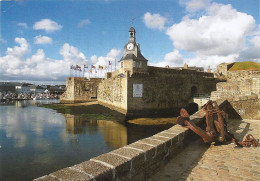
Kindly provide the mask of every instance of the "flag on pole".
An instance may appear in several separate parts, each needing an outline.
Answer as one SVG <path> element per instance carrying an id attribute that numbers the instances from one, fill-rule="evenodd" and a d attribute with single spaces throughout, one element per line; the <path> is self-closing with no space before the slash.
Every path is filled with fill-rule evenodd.
<path id="1" fill-rule="evenodd" d="M 112 65 L 112 61 L 109 61 L 109 65 Z"/>
<path id="2" fill-rule="evenodd" d="M 89 72 L 92 73 L 92 72 L 91 68 Z"/>
<path id="3" fill-rule="evenodd" d="M 87 68 L 88 70 L 88 66 L 84 64 L 84 68 Z"/>
<path id="4" fill-rule="evenodd" d="M 90 67 L 95 69 L 96 67 L 94 65 L 90 65 L 92 66 Z"/>
<path id="5" fill-rule="evenodd" d="M 99 69 L 104 69 L 102 68 L 104 67 L 99 65 Z"/>

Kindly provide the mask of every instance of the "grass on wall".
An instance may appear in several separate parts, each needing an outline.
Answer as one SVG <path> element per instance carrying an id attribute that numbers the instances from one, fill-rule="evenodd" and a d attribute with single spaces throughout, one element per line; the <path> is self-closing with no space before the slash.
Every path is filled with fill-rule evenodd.
<path id="1" fill-rule="evenodd" d="M 237 62 L 228 70 L 230 71 L 245 70 L 260 70 L 260 63 L 252 62 L 253 61 L 248 61 L 246 62 Z"/>

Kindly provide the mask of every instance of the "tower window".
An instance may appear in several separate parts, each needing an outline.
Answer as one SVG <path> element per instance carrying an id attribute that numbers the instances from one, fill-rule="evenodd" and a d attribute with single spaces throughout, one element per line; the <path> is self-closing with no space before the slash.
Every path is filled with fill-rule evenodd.
<path id="1" fill-rule="evenodd" d="M 136 67 L 140 68 L 138 67 L 140 67 L 140 62 L 136 62 Z"/>
<path id="2" fill-rule="evenodd" d="M 123 68 L 123 62 L 121 62 L 121 68 Z"/>
<path id="3" fill-rule="evenodd" d="M 133 32 L 130 32 L 130 37 L 133 37 Z"/>

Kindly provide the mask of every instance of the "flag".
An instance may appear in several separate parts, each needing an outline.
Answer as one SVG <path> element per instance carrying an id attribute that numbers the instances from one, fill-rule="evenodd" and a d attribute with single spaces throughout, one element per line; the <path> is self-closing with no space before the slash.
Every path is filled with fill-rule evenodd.
<path id="1" fill-rule="evenodd" d="M 92 66 L 90 67 L 95 69 L 96 67 L 94 65 L 90 65 Z"/>
<path id="2" fill-rule="evenodd" d="M 92 73 L 92 70 L 90 68 L 90 73 Z"/>
<path id="3" fill-rule="evenodd" d="M 104 67 L 99 65 L 99 69 L 104 69 L 102 68 Z"/>
<path id="4" fill-rule="evenodd" d="M 84 68 L 87 68 L 88 70 L 88 66 L 84 64 Z"/>
<path id="5" fill-rule="evenodd" d="M 78 69 L 82 69 L 81 68 L 80 66 L 76 64 L 76 68 Z"/>
<path id="6" fill-rule="evenodd" d="M 70 69 L 74 69 L 74 67 L 75 66 L 71 65 Z"/>
<path id="7" fill-rule="evenodd" d="M 109 61 L 109 65 L 112 65 L 112 61 Z"/>

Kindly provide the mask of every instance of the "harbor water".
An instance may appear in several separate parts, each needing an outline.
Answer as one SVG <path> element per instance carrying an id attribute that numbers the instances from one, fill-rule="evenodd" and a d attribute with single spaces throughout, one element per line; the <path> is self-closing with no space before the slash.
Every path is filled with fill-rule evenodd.
<path id="1" fill-rule="evenodd" d="M 113 150 L 119 148 L 143 138 L 150 136 L 171 126 L 164 126 L 154 126 L 152 130 L 150 126 L 136 126 L 126 125 L 113 120 L 103 120 L 87 119 L 78 115 L 64 114 L 58 113 L 54 110 L 37 106 L 39 104 L 44 104 L 54 102 L 58 102 L 58 100 L 38 100 L 34 101 L 18 101 L 7 104 L 0 104 L 0 180 L 31 180 L 50 173 L 62 168 L 74 165 L 90 159 L 91 158 Z"/>

